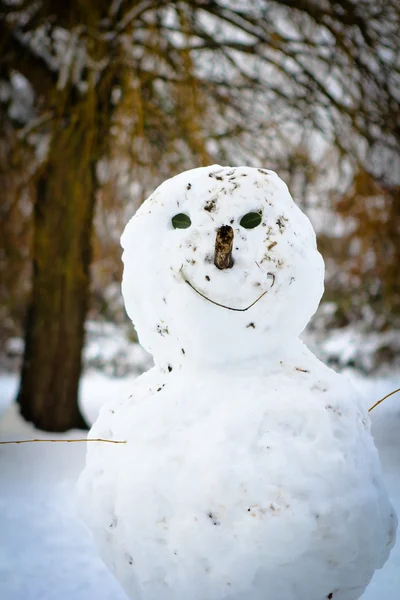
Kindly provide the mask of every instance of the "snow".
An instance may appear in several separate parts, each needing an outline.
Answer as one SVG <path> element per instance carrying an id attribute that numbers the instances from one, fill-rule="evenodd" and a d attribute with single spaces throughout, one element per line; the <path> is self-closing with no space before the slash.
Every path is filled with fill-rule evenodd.
<path id="1" fill-rule="evenodd" d="M 185 172 L 162 184 L 130 220 L 122 237 L 124 269 L 122 289 L 126 306 L 143 346 L 154 355 L 155 367 L 134 382 L 130 397 L 116 397 L 103 407 L 90 433 L 93 438 L 127 439 L 126 448 L 103 444 L 89 444 L 85 469 L 78 482 L 80 511 L 92 532 L 102 558 L 132 600 L 264 600 L 266 591 L 272 600 L 359 600 L 376 570 L 384 565 L 394 544 L 397 522 L 383 483 L 378 455 L 372 439 L 367 409 L 349 380 L 321 363 L 297 338 L 317 308 L 323 291 L 323 263 L 310 222 L 293 202 L 286 185 L 269 170 L 213 166 Z M 254 227 L 246 227 L 244 216 L 253 214 Z M 174 227 L 177 215 L 183 227 Z"/>
<path id="2" fill-rule="evenodd" d="M 399 333 L 396 329 L 380 332 L 371 331 L 367 333 L 363 330 L 365 326 L 366 318 L 359 329 L 353 326 L 349 325 L 340 329 L 330 331 L 329 336 L 324 335 L 325 339 L 320 341 L 320 345 L 324 358 L 323 360 L 329 361 L 341 369 L 350 364 L 355 365 L 358 369 L 363 369 L 367 372 L 372 370 L 376 359 L 376 355 L 379 349 L 386 348 L 392 349 L 392 353 L 396 356 L 400 355 L 400 346 Z"/>
<path id="3" fill-rule="evenodd" d="M 89 600 L 126 600 L 125 594 L 99 558 L 88 531 L 78 519 L 75 508 L 75 482 L 85 462 L 85 444 L 32 444 L 17 446 L 1 446 L 0 454 L 0 598 L 7 600 Z M 387 487 L 396 510 L 400 514 L 400 402 L 398 396 L 392 396 L 371 413 L 375 438 L 379 451 Z M 2 375 L 0 379 L 0 440 L 47 436 L 22 422 L 14 410 L 8 408 L 17 388 L 17 377 Z M 82 403 L 85 413 L 95 416 L 106 399 L 126 394 L 132 384 L 132 379 L 113 379 L 91 372 L 83 378 Z M 398 542 L 383 570 L 378 570 L 361 600 L 398 600 L 400 585 L 400 544 Z M 356 384 L 364 393 L 366 406 L 372 405 L 376 400 L 400 386 L 400 376 L 382 379 L 353 377 Z M 82 433 L 74 433 L 72 437 L 80 437 Z"/>
<path id="4" fill-rule="evenodd" d="M 367 407 L 377 399 L 369 397 L 379 383 L 359 379 L 365 402 L 347 379 L 326 367 L 296 338 L 316 308 L 322 291 L 323 268 L 310 223 L 293 204 L 285 186 L 270 171 L 212 167 L 186 180 L 187 173 L 164 185 L 139 212 L 124 234 L 125 259 L 124 295 L 144 347 L 155 353 L 155 367 L 138 379 L 111 380 L 88 372 L 81 385 L 82 409 L 89 420 L 97 419 L 90 436 L 128 440 L 126 445 L 88 444 L 86 466 L 78 482 L 80 510 L 91 529 L 103 559 L 132 599 L 263 600 L 266 588 L 273 600 L 358 600 L 375 569 L 385 563 L 394 539 L 395 522 L 381 478 L 379 459 L 370 435 Z M 2 528 L 6 541 L 0 557 L 0 592 L 9 599 L 62 597 L 124 598 L 116 583 L 100 563 L 86 530 L 76 518 L 73 487 L 84 462 L 84 443 L 1 447 L 0 471 L 7 484 L 0 493 Z M 388 485 L 399 505 L 398 442 L 399 409 L 378 407 L 376 431 Z M 235 235 L 234 269 L 218 273 L 209 256 L 218 230 L 229 218 Z M 387 566 L 376 577 L 363 598 L 394 600 L 398 595 L 399 552 L 396 547 Z M 37 437 L 37 432 L 19 418 L 15 406 L 4 400 L 5 411 L 0 427 L 2 437 Z M 192 230 L 174 231 L 169 221 L 176 210 L 191 211 Z M 239 224 L 244 212 L 262 213 L 260 230 L 242 233 Z M 262 293 L 252 309 L 250 324 L 245 311 L 221 311 L 221 303 L 242 307 L 252 301 L 258 283 Z M 12 393 L 13 380 L 4 380 L 5 397 Z M 213 283 L 207 288 L 214 302 L 204 299 L 204 280 Z M 188 203 L 186 192 L 192 190 L 194 198 Z M 68 435 L 79 439 L 80 431 Z"/>
<path id="5" fill-rule="evenodd" d="M 85 461 L 85 444 L 39 444 L 0 446 L 0 598 L 7 600 L 61 600 L 73 599 L 78 600 L 125 600 L 125 595 L 99 558 L 87 530 L 77 517 L 75 507 L 75 483 Z M 64 435 L 50 435 L 37 431 L 29 424 L 22 421 L 14 404 L 10 404 L 16 392 L 17 380 L 16 376 L 1 376 L 0 381 L 0 439 L 64 438 L 80 438 L 85 436 L 85 432 L 70 432 Z M 129 388 L 130 381 L 111 379 L 92 373 L 83 378 L 83 407 L 86 415 L 96 416 L 100 406 L 107 398 L 108 394 L 120 393 Z"/>
<path id="6" fill-rule="evenodd" d="M 386 400 L 371 413 L 373 427 L 372 432 L 378 449 L 383 470 L 385 483 L 391 500 L 398 515 L 400 515 L 400 395 L 394 395 Z M 361 600 L 394 600 L 398 598 L 400 593 L 400 543 L 398 541 L 388 561 L 382 570 L 377 571 L 369 587 L 363 596 Z M 400 378 L 398 374 L 392 379 L 370 379 L 353 376 L 356 384 L 363 394 L 366 406 L 371 407 L 376 401 L 400 386 Z"/>
<path id="7" fill-rule="evenodd" d="M 211 364 L 232 359 L 241 360 L 259 354 L 262 347 L 272 354 L 276 347 L 297 337 L 316 310 L 323 292 L 323 261 L 316 247 L 315 233 L 308 219 L 294 203 L 284 182 L 271 170 L 243 167 L 232 168 L 214 165 L 185 172 L 164 182 L 139 209 L 128 224 L 122 236 L 124 271 L 122 286 L 127 312 L 135 325 L 141 345 L 153 355 L 156 364 L 162 368 L 194 360 L 204 364 L 206 356 Z M 232 257 L 235 263 L 233 268 L 220 271 L 214 265 L 214 251 L 216 232 L 223 225 L 232 227 L 234 235 Z M 240 225 L 241 218 L 249 212 L 261 213 L 261 223 L 253 229 L 246 229 Z M 191 218 L 192 226 L 184 229 L 173 229 L 172 218 L 181 212 Z M 256 302 L 250 311 L 238 312 L 216 308 L 213 301 L 240 310 Z M 212 301 L 208 303 L 194 296 L 193 287 Z M 232 344 L 232 338 L 241 342 Z"/>
<path id="8" fill-rule="evenodd" d="M 326 597 L 339 581 L 360 586 L 358 597 L 376 567 L 386 560 L 393 533 L 385 495 L 375 480 L 379 478 L 379 467 L 362 425 L 356 427 L 349 386 L 343 384 L 340 397 L 337 384 L 326 369 L 321 381 L 327 390 L 321 402 L 321 392 L 310 393 L 311 373 L 295 383 L 297 405 L 293 406 L 293 386 L 272 363 L 270 372 L 256 364 L 251 372 L 228 373 L 232 388 L 224 394 L 228 374 L 221 369 L 216 373 L 204 372 L 194 386 L 199 371 L 188 369 L 162 376 L 155 369 L 137 381 L 132 391 L 136 402 L 116 400 L 105 407 L 92 431 L 92 436 L 128 440 L 128 447 L 121 454 L 118 447 L 91 446 L 83 481 L 82 513 L 93 531 L 103 558 L 127 590 L 130 598 L 142 597 L 210 599 L 235 593 L 258 598 L 258 587 L 271 590 L 271 598 L 288 599 L 286 580 L 296 581 L 298 598 L 317 599 Z M 302 349 L 294 364 L 284 359 L 284 367 L 295 380 L 295 364 L 313 373 L 317 360 Z M 332 532 L 338 552 L 314 534 L 315 513 L 318 517 L 318 526 Z M 351 567 L 350 574 L 336 564 L 326 569 L 326 555 Z M 283 563 L 285 577 L 277 583 L 276 573 Z M 310 577 L 311 564 L 319 576 Z M 167 576 L 167 587 L 157 578 Z M 135 590 L 139 580 L 143 597 Z M 185 392 L 192 381 L 190 399 Z M 304 544 L 308 555 L 298 553 Z M 153 394 L 144 401 L 151 386 Z M 348 464 L 341 459 L 346 451 Z M 263 583 L 257 579 L 262 571 Z"/>
<path id="9" fill-rule="evenodd" d="M 93 368 L 102 371 L 110 376 L 123 377 L 131 373 L 139 374 L 147 370 L 152 366 L 153 362 L 150 355 L 140 346 L 129 339 L 129 333 L 132 333 L 132 327 L 128 333 L 126 327 L 109 322 L 88 320 L 85 327 L 85 344 L 83 357 L 86 368 Z"/>
<path id="10" fill-rule="evenodd" d="M 133 343 L 135 336 L 130 324 L 118 324 L 108 321 L 87 319 L 85 326 L 85 343 L 83 353 L 84 370 L 91 370 L 102 372 L 111 377 L 123 378 L 129 374 L 137 375 L 149 369 L 154 364 L 151 357 L 138 343 Z M 12 337 L 7 340 L 3 351 L 0 355 L 1 360 L 0 367 L 7 371 L 17 371 L 21 366 L 24 348 L 24 340 L 18 337 Z"/>

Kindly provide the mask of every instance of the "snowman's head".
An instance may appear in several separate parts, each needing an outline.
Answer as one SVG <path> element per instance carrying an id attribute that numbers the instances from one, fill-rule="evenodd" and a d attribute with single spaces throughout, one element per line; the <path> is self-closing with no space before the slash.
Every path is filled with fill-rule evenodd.
<path id="1" fill-rule="evenodd" d="M 122 287 L 127 311 L 137 329 L 140 341 L 160 365 L 173 367 L 188 361 L 211 363 L 227 363 L 268 354 L 298 337 L 317 308 L 323 291 L 324 264 L 317 249 L 314 231 L 308 219 L 293 202 L 287 187 L 274 172 L 263 169 L 240 167 L 234 168 L 214 166 L 187 171 L 164 182 L 144 203 L 127 225 L 122 237 L 124 271 Z"/>

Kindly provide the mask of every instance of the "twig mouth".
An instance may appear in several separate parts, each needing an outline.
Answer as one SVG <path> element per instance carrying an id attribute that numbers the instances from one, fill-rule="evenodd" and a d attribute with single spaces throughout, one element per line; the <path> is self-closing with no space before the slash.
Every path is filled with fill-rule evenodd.
<path id="1" fill-rule="evenodd" d="M 233 311 L 238 312 L 245 312 L 251 308 L 257 303 L 267 294 L 268 290 L 264 291 L 257 299 L 245 308 L 239 308 L 231 307 L 215 301 L 209 298 L 204 294 L 197 289 L 186 277 L 183 271 L 183 264 L 180 270 L 181 274 L 184 281 L 186 283 L 201 297 L 213 304 L 222 308 Z"/>

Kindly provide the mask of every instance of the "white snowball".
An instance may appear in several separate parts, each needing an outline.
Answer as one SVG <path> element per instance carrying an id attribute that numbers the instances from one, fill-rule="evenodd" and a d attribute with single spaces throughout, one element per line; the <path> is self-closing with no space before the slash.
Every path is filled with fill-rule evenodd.
<path id="1" fill-rule="evenodd" d="M 271 354 L 277 347 L 299 335 L 317 308 L 323 291 L 323 261 L 317 250 L 314 231 L 308 219 L 294 203 L 286 186 L 273 171 L 244 167 L 232 168 L 219 165 L 185 172 L 163 183 L 143 205 L 128 224 L 122 237 L 124 269 L 122 289 L 127 310 L 138 332 L 141 344 L 154 355 L 156 364 L 177 366 L 184 359 L 213 364 Z M 214 264 L 214 251 L 217 229 L 223 225 L 231 226 L 234 232 L 233 251 L 234 268 L 219 270 Z M 186 283 L 185 279 L 211 300 L 235 308 L 245 308 L 267 292 L 251 309 L 241 312 L 222 309 L 201 297 Z M 261 212 L 261 224 L 253 229 L 246 229 L 240 225 L 241 218 L 249 212 Z M 178 213 L 189 215 L 192 225 L 186 229 L 174 229 L 171 219 Z"/>
<path id="2" fill-rule="evenodd" d="M 123 236 L 125 270 L 123 288 L 127 309 L 146 348 L 154 353 L 156 366 L 133 383 L 130 399 L 115 399 L 104 407 L 89 436 L 128 440 L 126 445 L 92 444 L 88 446 L 87 464 L 78 484 L 81 512 L 92 531 L 102 557 L 132 600 L 358 600 L 376 569 L 385 563 L 394 541 L 397 522 L 383 485 L 378 457 L 369 429 L 369 418 L 349 382 L 317 360 L 297 337 L 316 309 L 323 290 L 323 265 L 309 221 L 294 204 L 284 183 L 271 171 L 213 166 L 184 173 L 162 184 L 128 224 Z M 214 264 L 215 236 L 220 226 L 230 224 L 234 231 L 233 268 L 220 270 Z M 262 222 L 253 229 L 244 229 L 239 223 L 246 213 L 262 211 Z M 170 218 L 182 212 L 192 219 L 189 229 L 174 229 Z M 259 298 L 255 305 L 242 313 L 218 306 L 210 301 L 236 308 L 245 308 Z"/>

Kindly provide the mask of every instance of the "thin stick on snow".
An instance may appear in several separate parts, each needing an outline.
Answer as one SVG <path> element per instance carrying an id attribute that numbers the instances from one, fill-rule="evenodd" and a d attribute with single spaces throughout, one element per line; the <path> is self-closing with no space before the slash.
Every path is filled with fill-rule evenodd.
<path id="1" fill-rule="evenodd" d="M 97 438 L 92 438 L 86 439 L 81 439 L 31 439 L 27 440 L 7 441 L 0 441 L 0 444 L 4 445 L 7 444 L 16 444 L 45 442 L 54 443 L 65 443 L 88 442 L 100 442 L 118 444 L 123 444 L 127 443 L 125 439 L 124 441 L 118 440 L 113 440 Z"/>
<path id="2" fill-rule="evenodd" d="M 376 407 L 384 401 L 384 400 L 393 395 L 396 393 L 400 392 L 400 388 L 397 389 L 391 392 L 378 401 L 370 408 L 369 408 L 368 412 L 370 412 Z"/>

